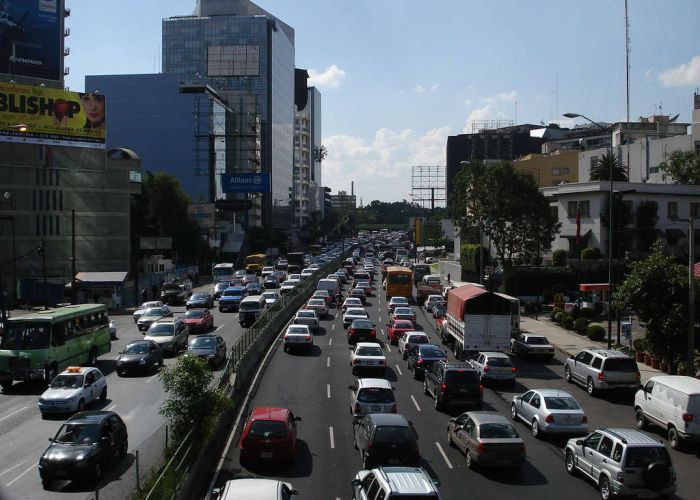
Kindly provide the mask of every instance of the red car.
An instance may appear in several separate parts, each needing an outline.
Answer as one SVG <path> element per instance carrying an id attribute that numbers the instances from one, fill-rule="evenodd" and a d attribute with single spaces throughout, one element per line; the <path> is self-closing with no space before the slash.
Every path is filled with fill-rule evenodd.
<path id="1" fill-rule="evenodd" d="M 416 330 L 411 320 L 395 319 L 391 319 L 388 325 L 388 336 L 391 344 L 396 345 L 400 337 L 406 332 Z"/>
<path id="2" fill-rule="evenodd" d="M 212 313 L 207 309 L 196 308 L 198 309 L 189 309 L 185 314 L 184 319 L 185 324 L 188 326 L 191 333 L 200 332 L 206 332 L 212 330 L 214 327 L 213 323 L 214 321 Z"/>
<path id="3" fill-rule="evenodd" d="M 289 409 L 269 407 L 255 407 L 249 417 L 243 430 L 240 445 L 240 459 L 242 463 L 247 460 L 254 461 L 293 461 L 296 452 L 297 436 L 297 423 L 301 418 L 295 417 Z"/>

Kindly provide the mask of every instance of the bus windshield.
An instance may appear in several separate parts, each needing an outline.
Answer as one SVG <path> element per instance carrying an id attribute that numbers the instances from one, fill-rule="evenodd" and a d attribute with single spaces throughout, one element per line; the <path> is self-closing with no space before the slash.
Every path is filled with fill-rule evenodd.
<path id="1" fill-rule="evenodd" d="M 14 321 L 9 323 L 3 336 L 0 348 L 9 350 L 22 349 L 45 349 L 49 347 L 50 331 L 51 327 L 49 323 L 29 322 Z"/>

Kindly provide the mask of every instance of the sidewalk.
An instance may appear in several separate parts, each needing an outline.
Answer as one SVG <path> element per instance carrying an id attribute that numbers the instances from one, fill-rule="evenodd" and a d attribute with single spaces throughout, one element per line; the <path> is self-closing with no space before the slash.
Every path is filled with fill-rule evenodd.
<path id="1" fill-rule="evenodd" d="M 526 316 L 521 316 L 521 328 L 523 331 L 545 335 L 552 345 L 561 352 L 568 356 L 574 355 L 585 348 L 592 347 L 606 349 L 608 343 L 591 341 L 587 338 L 564 329 L 547 320 L 536 320 Z M 655 369 L 650 366 L 637 362 L 638 367 L 641 375 L 641 383 L 644 384 L 650 377 L 662 374 L 660 370 Z"/>

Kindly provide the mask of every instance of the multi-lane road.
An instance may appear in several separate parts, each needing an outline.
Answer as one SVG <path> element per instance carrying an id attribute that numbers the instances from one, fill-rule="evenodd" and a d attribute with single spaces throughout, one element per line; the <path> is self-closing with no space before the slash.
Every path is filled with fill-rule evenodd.
<path id="1" fill-rule="evenodd" d="M 353 447 L 353 421 L 350 410 L 348 385 L 356 378 L 351 374 L 350 352 L 342 319 L 335 309 L 334 318 L 322 321 L 323 330 L 315 337 L 315 349 L 309 354 L 284 352 L 278 342 L 250 406 L 285 406 L 301 417 L 297 456 L 291 465 L 263 464 L 240 466 L 237 448 L 232 450 L 220 480 L 253 475 L 278 478 L 292 483 L 300 492 L 300 498 L 323 499 L 350 499 L 352 495 L 350 483 L 361 466 L 360 454 Z M 440 413 L 433 408 L 433 400 L 424 395 L 422 383 L 413 379 L 395 346 L 390 346 L 386 338 L 388 315 L 385 299 L 375 290 L 375 296 L 368 300 L 367 310 L 377 327 L 378 339 L 383 341 L 388 366 L 387 377 L 395 388 L 398 411 L 412 423 L 418 437 L 423 466 L 440 484 L 441 493 L 445 499 L 476 498 L 547 498 L 590 499 L 598 496 L 595 487 L 584 479 L 570 476 L 565 471 L 562 452 L 566 439 L 535 439 L 522 423 L 515 424 L 527 447 L 527 463 L 518 475 L 509 475 L 497 470 L 468 470 L 462 453 L 446 444 L 446 425 L 449 418 L 467 409 L 456 408 Z M 603 427 L 634 427 L 634 421 L 630 398 L 591 398 L 583 389 L 569 385 L 563 379 L 563 358 L 559 354 L 550 362 L 513 360 L 518 369 L 519 381 L 514 388 L 486 388 L 484 392 L 484 410 L 493 410 L 508 416 L 512 395 L 532 388 L 555 387 L 569 390 L 581 404 L 588 415 L 591 429 Z M 697 457 L 693 454 L 670 450 L 678 475 L 678 498 L 695 498 L 700 486 Z M 434 319 L 422 308 L 413 306 L 418 312 L 419 325 L 430 334 L 433 343 L 440 344 L 434 329 Z"/>

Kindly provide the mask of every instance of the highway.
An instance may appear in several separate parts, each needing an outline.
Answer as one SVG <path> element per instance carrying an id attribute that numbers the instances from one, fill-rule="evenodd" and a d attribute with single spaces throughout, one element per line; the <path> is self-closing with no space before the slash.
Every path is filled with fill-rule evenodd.
<path id="1" fill-rule="evenodd" d="M 298 452 L 293 465 L 259 464 L 241 467 L 237 447 L 228 454 L 227 468 L 221 474 L 218 482 L 238 477 L 260 476 L 276 478 L 291 482 L 300 492 L 300 498 L 325 499 L 352 499 L 351 481 L 361 466 L 360 454 L 353 447 L 353 431 L 348 387 L 356 377 L 351 374 L 350 353 L 341 317 L 333 310 L 335 317 L 322 322 L 323 330 L 315 338 L 315 347 L 312 353 L 285 353 L 278 342 L 250 406 L 286 406 L 303 419 L 298 426 Z M 468 408 L 451 408 L 445 412 L 437 412 L 433 406 L 433 400 L 423 394 L 422 382 L 413 379 L 395 346 L 390 346 L 386 340 L 388 313 L 385 300 L 376 294 L 378 287 L 375 283 L 375 296 L 369 299 L 367 308 L 385 348 L 388 366 L 387 377 L 395 388 L 398 411 L 411 422 L 418 437 L 423 466 L 440 485 L 439 489 L 444 499 L 479 498 L 548 498 L 589 499 L 599 496 L 595 486 L 581 478 L 568 475 L 565 470 L 562 451 L 566 438 L 533 438 L 528 427 L 520 423 L 515 424 L 527 447 L 527 463 L 516 476 L 497 470 L 468 470 L 462 453 L 446 444 L 446 426 L 448 418 L 458 415 Z M 592 398 L 581 388 L 567 384 L 563 379 L 563 356 L 559 354 L 550 362 L 512 359 L 519 372 L 519 381 L 512 389 L 484 388 L 484 410 L 494 410 L 508 416 L 512 396 L 532 388 L 555 387 L 570 391 L 588 413 L 590 429 L 615 426 L 635 427 L 630 398 Z M 697 459 L 692 452 L 677 452 L 669 449 L 680 480 L 677 498 L 693 498 L 700 487 L 700 479 L 697 474 Z M 441 344 L 434 330 L 434 320 L 424 309 L 414 305 L 420 326 L 430 334 L 433 343 Z"/>
<path id="2" fill-rule="evenodd" d="M 37 468 L 39 458 L 48 444 L 48 438 L 54 436 L 65 417 L 57 416 L 42 420 L 38 407 L 38 400 L 45 387 L 16 382 L 9 392 L 0 394 L 0 499 L 85 499 L 88 491 L 87 486 L 66 482 L 55 482 L 51 491 L 43 491 Z M 157 412 L 165 396 L 157 374 L 146 376 L 132 375 L 119 378 L 115 372 L 115 360 L 118 354 L 129 342 L 143 337 L 130 315 L 116 315 L 118 339 L 112 341 L 111 351 L 99 358 L 97 366 L 108 378 L 108 400 L 102 404 L 98 402 L 88 406 L 88 410 L 106 409 L 116 411 L 126 422 L 129 435 L 129 454 L 124 461 L 114 464 L 101 484 L 102 488 L 121 477 L 135 474 L 133 452 L 163 424 L 164 420 Z M 228 350 L 243 331 L 238 322 L 238 313 L 221 313 L 216 309 L 212 309 L 216 333 L 224 337 Z M 175 317 L 184 315 L 185 306 L 171 307 Z M 212 285 L 206 285 L 194 291 L 212 291 Z M 165 366 L 174 364 L 175 358 L 165 358 Z M 223 368 L 223 364 L 215 373 L 215 377 Z"/>

